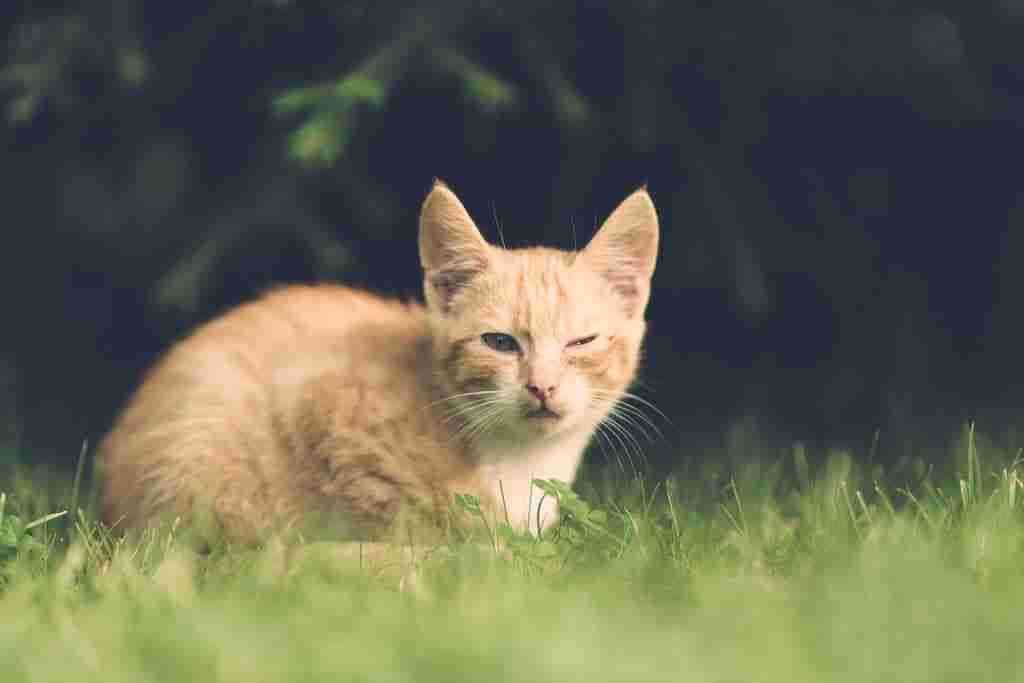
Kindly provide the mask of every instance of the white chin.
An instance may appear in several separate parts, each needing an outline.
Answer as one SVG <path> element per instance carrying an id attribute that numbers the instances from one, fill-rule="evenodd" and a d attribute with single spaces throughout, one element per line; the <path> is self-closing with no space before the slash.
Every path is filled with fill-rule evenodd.
<path id="1" fill-rule="evenodd" d="M 572 416 L 564 414 L 555 416 L 526 416 L 521 420 L 521 424 L 525 430 L 532 434 L 547 435 L 555 434 L 564 431 L 573 423 Z"/>

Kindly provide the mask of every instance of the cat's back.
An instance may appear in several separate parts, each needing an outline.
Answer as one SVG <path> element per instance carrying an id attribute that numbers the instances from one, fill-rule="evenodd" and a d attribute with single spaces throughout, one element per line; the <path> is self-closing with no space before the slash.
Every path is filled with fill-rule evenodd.
<path id="1" fill-rule="evenodd" d="M 356 381 L 369 369 L 390 368 L 397 373 L 417 357 L 409 349 L 422 344 L 427 334 L 426 317 L 420 305 L 382 298 L 368 293 L 337 285 L 294 285 L 270 291 L 259 298 L 239 306 L 202 325 L 171 348 L 149 373 L 131 404 L 145 403 L 150 394 L 173 393 L 181 409 L 182 390 L 199 396 L 240 399 L 248 386 L 264 392 L 326 371 Z"/>
<path id="2" fill-rule="evenodd" d="M 426 317 L 421 307 L 334 285 L 296 286 L 275 289 L 206 323 L 172 347 L 151 370 L 100 447 L 99 454 L 106 491 L 104 516 L 110 524 L 124 518 L 129 525 L 174 509 L 198 495 L 219 498 L 221 488 L 250 486 L 246 496 L 232 495 L 232 499 L 253 501 L 252 515 L 268 513 L 288 495 L 283 489 L 290 477 L 284 419 L 301 403 L 303 393 L 321 377 L 366 396 L 381 396 L 380 388 L 390 388 L 389 410 L 400 409 L 402 401 L 418 402 L 421 359 L 417 356 L 427 342 Z M 190 483 L 202 482 L 202 491 L 190 489 Z"/>
<path id="3" fill-rule="evenodd" d="M 379 333 L 406 337 L 423 335 L 426 330 L 425 316 L 422 306 L 389 299 L 344 286 L 322 285 L 293 285 L 272 290 L 255 300 L 241 305 L 198 328 L 185 343 L 210 343 L 223 350 L 232 349 L 245 342 L 253 352 L 264 355 L 266 360 L 273 360 L 276 353 L 283 350 L 293 350 L 305 344 L 311 348 Z"/>

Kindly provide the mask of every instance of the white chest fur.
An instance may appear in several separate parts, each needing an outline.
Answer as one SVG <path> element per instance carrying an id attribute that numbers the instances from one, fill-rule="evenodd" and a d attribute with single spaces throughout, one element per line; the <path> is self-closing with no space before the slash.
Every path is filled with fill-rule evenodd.
<path id="1" fill-rule="evenodd" d="M 509 521 L 515 528 L 537 534 L 538 528 L 546 528 L 557 520 L 558 509 L 557 502 L 532 486 L 532 479 L 557 479 L 572 484 L 589 438 L 589 432 L 528 445 L 509 444 L 493 445 L 478 456 L 482 473 L 492 497 L 498 502 L 501 517 L 507 512 Z"/>

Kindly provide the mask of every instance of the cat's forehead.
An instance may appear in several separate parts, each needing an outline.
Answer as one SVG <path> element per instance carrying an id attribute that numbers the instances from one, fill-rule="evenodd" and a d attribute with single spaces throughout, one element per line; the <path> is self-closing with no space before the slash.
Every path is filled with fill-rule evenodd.
<path id="1" fill-rule="evenodd" d="M 490 315 L 508 329 L 527 333 L 539 337 L 558 337 L 579 332 L 599 323 L 607 314 L 608 306 L 601 306 L 603 282 L 577 262 L 575 253 L 546 248 L 531 248 L 518 250 L 503 251 L 500 256 L 501 264 L 492 275 L 489 290 L 491 300 Z"/>

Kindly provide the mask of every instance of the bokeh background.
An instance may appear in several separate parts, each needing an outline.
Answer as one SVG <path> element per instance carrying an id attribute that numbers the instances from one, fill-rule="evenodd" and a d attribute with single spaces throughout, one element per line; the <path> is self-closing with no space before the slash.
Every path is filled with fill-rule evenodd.
<path id="1" fill-rule="evenodd" d="M 650 459 L 668 465 L 690 446 L 726 438 L 736 424 L 754 424 L 764 439 L 847 446 L 886 458 L 946 440 L 970 421 L 1013 442 L 1020 409 L 1024 235 L 1024 0 L 932 0 L 835 4 L 825 1 L 451 2 L 420 6 L 385 1 L 317 3 L 297 0 L 94 0 L 67 2 L 3 2 L 0 84 L 3 202 L 0 255 L 0 450 L 25 461 L 74 463 L 84 439 L 96 443 L 148 363 L 189 328 L 276 283 L 330 279 L 404 296 L 418 296 L 420 283 L 415 238 L 417 208 L 435 175 L 450 182 L 492 241 L 499 221 L 509 246 L 539 243 L 567 247 L 586 239 L 625 193 L 647 182 L 661 213 L 663 242 L 649 317 L 652 321 L 641 394 L 666 412 L 665 438 L 646 447 Z"/>

